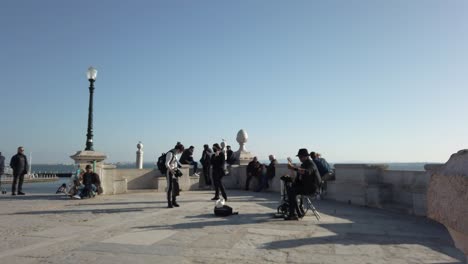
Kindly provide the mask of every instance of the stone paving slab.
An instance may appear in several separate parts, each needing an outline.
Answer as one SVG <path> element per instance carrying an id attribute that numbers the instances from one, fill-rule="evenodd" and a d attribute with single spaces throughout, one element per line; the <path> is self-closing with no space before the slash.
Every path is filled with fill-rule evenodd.
<path id="1" fill-rule="evenodd" d="M 443 226 L 426 218 L 395 214 L 390 212 L 328 201 L 316 201 L 315 205 L 322 215 L 321 222 L 310 214 L 299 221 L 285 221 L 274 217 L 279 197 L 278 193 L 258 193 L 228 190 L 229 203 L 239 215 L 223 218 L 214 217 L 213 212 L 212 192 L 206 191 L 182 192 L 179 200 L 180 208 L 165 209 L 165 193 L 143 192 L 112 196 L 102 196 L 88 200 L 69 200 L 58 196 L 43 194 L 16 199 L 0 197 L 0 223 L 8 223 L 8 228 L 0 226 L 0 263 L 117 263 L 287 263 L 463 263 L 465 256 L 455 248 L 449 235 Z"/>

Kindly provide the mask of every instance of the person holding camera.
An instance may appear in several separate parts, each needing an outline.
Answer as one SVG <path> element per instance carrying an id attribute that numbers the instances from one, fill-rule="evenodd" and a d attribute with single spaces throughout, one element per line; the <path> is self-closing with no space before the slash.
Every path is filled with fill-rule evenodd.
<path id="1" fill-rule="evenodd" d="M 314 162 L 310 159 L 309 152 L 305 149 L 300 149 L 297 154 L 302 164 L 298 167 L 294 165 L 290 162 L 288 162 L 288 169 L 296 171 L 296 176 L 292 183 L 287 185 L 287 189 L 289 205 L 289 215 L 285 216 L 285 220 L 298 220 L 298 217 L 302 217 L 303 213 L 298 204 L 297 203 L 297 195 L 304 194 L 302 195 L 314 194 L 319 187 L 321 180 L 319 172 Z"/>
<path id="2" fill-rule="evenodd" d="M 179 205 L 176 201 L 176 197 L 179 193 L 178 177 L 182 176 L 180 170 L 178 169 L 179 165 L 180 165 L 176 155 L 181 154 L 184 150 L 184 146 L 179 142 L 177 142 L 176 146 L 166 154 L 166 160 L 165 165 L 167 169 L 166 175 L 167 177 L 167 194 L 168 208 L 179 207 Z"/>
<path id="3" fill-rule="evenodd" d="M 212 170 L 213 181 L 215 189 L 215 196 L 210 200 L 218 200 L 219 198 L 219 193 L 220 191 L 224 200 L 227 200 L 227 196 L 223 185 L 221 181 L 222 178 L 225 174 L 224 166 L 226 161 L 225 155 L 220 146 L 217 142 L 213 146 L 213 151 L 214 153 L 211 158 Z"/>

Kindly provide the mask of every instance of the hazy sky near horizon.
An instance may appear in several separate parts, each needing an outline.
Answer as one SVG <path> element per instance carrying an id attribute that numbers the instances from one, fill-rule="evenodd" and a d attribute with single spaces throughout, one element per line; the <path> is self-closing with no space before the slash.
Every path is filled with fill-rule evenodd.
<path id="1" fill-rule="evenodd" d="M 271 153 L 280 158 L 296 155 L 299 148 L 304 147 L 322 153 L 329 162 L 361 161 L 416 162 L 420 161 L 445 162 L 451 154 L 468 146 L 468 0 L 436 1 L 432 0 L 358 1 L 292 1 L 260 0 L 220 1 L 216 0 L 126 1 L 50 1 L 2 0 L 0 4 L 0 68 L 1 80 L 0 151 L 9 159 L 21 144 L 33 157 L 33 163 L 71 163 L 69 156 L 85 148 L 89 93 L 85 70 L 92 65 L 98 69 L 94 101 L 94 150 L 105 152 L 110 162 L 135 160 L 136 143 L 143 141 L 146 162 L 155 160 L 157 156 L 173 147 L 177 141 L 195 146 L 195 158 L 199 157 L 203 144 L 220 142 L 223 137 L 237 150 L 236 133 L 244 128 L 250 136 L 246 148 L 264 160 Z"/>

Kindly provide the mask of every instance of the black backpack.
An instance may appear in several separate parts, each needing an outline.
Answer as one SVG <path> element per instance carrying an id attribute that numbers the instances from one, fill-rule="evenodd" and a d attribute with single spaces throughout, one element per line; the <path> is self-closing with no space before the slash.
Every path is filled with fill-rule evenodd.
<path id="1" fill-rule="evenodd" d="M 218 216 L 224 217 L 232 215 L 236 215 L 239 213 L 237 212 L 233 212 L 233 208 L 229 206 L 225 205 L 223 205 L 223 206 L 219 208 L 215 207 L 214 209 L 214 213 L 217 217 Z"/>
<path id="2" fill-rule="evenodd" d="M 162 155 L 158 158 L 157 163 L 157 167 L 160 172 L 164 175 L 167 173 L 167 168 L 165 164 L 166 162 L 166 157 L 167 153 L 162 153 Z M 174 157 L 175 153 L 171 151 L 169 151 L 173 153 L 173 159 Z M 171 161 L 172 163 L 172 160 Z"/>

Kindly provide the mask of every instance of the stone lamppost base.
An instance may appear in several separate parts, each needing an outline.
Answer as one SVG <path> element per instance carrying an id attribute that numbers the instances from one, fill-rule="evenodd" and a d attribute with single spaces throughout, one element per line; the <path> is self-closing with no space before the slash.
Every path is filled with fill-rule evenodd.
<path id="1" fill-rule="evenodd" d="M 89 164 L 95 162 L 98 164 L 103 163 L 101 162 L 107 158 L 107 156 L 103 153 L 95 151 L 88 151 L 84 150 L 86 151 L 76 151 L 78 152 L 73 155 L 69 157 L 75 161 L 75 164 L 79 164 L 80 166 L 85 164 Z"/>

